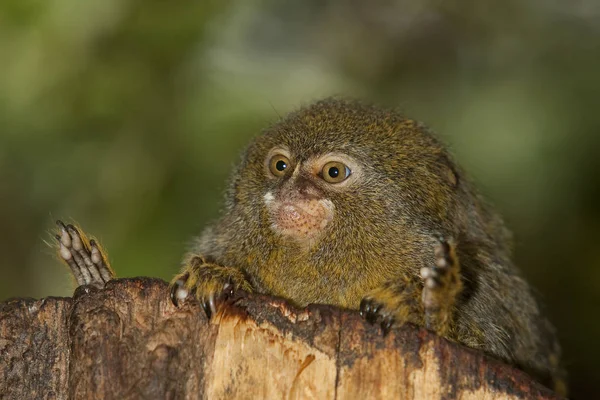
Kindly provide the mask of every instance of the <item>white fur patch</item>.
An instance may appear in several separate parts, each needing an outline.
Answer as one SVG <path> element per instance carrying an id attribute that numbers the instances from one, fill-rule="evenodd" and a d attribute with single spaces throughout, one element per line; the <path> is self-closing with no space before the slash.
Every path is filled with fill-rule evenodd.
<path id="1" fill-rule="evenodd" d="M 271 192 L 267 192 L 264 196 L 263 198 L 266 205 L 268 205 L 272 202 L 273 202 L 275 198 Z"/>

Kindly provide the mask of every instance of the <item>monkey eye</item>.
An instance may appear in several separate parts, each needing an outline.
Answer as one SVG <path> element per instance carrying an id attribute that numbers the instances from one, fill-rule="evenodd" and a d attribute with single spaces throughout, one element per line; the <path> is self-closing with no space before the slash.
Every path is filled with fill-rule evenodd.
<path id="1" fill-rule="evenodd" d="M 352 172 L 348 166 L 341 162 L 337 161 L 333 161 L 326 163 L 323 167 L 320 175 L 326 182 L 333 183 L 339 183 L 345 180 L 350 176 Z"/>
<path id="2" fill-rule="evenodd" d="M 274 176 L 279 177 L 283 176 L 290 164 L 289 159 L 283 155 L 277 154 L 272 157 L 269 162 L 269 170 Z"/>

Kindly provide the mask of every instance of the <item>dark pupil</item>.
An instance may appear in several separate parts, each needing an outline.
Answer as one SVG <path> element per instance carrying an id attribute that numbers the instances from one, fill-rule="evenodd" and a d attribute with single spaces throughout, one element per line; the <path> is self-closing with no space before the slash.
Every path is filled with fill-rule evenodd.
<path id="1" fill-rule="evenodd" d="M 284 171 L 287 166 L 287 164 L 282 160 L 278 160 L 276 164 L 276 169 L 279 171 Z"/>
<path id="2" fill-rule="evenodd" d="M 328 173 L 331 178 L 337 178 L 339 174 L 339 169 L 336 167 L 331 167 L 330 169 L 329 167 Z"/>

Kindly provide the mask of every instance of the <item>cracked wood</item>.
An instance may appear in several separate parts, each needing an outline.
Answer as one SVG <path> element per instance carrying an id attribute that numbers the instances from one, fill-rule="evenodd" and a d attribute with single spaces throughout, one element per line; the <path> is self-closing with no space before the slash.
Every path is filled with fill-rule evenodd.
<path id="1" fill-rule="evenodd" d="M 63 399 L 79 398 L 134 399 L 140 398 L 205 399 L 283 398 L 288 399 L 348 399 L 353 398 L 458 399 L 556 399 L 554 394 L 522 372 L 473 350 L 447 341 L 412 325 L 393 330 L 384 338 L 377 327 L 364 322 L 356 312 L 320 305 L 313 305 L 301 310 L 289 306 L 285 301 L 266 296 L 237 294 L 209 323 L 197 302 L 188 300 L 181 308 L 174 307 L 169 300 L 167 284 L 161 280 L 145 278 L 111 280 L 103 290 L 86 287 L 78 288 L 73 298 L 14 299 L 0 304 L 0 399 L 47 398 Z"/>

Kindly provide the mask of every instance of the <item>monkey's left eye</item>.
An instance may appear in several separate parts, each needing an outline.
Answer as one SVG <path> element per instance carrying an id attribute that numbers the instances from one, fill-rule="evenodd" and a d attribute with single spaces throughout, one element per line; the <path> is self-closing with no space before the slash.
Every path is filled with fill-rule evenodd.
<path id="1" fill-rule="evenodd" d="M 321 173 L 321 177 L 327 182 L 332 183 L 339 183 L 343 181 L 349 177 L 352 172 L 348 166 L 341 162 L 336 161 L 332 161 L 325 164 L 322 169 Z"/>
<path id="2" fill-rule="evenodd" d="M 284 175 L 290 163 L 288 158 L 282 155 L 274 155 L 269 162 L 269 169 L 271 173 L 275 176 L 279 177 Z"/>

